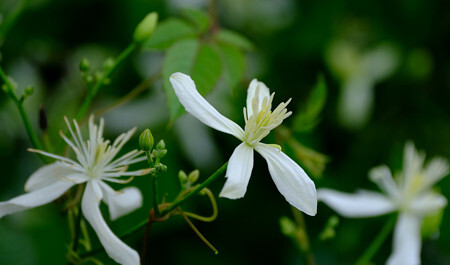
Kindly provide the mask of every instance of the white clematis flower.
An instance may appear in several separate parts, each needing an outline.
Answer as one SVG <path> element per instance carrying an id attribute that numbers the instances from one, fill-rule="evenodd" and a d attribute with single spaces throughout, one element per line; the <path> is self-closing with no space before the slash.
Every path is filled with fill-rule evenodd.
<path id="1" fill-rule="evenodd" d="M 415 265 L 420 264 L 421 234 L 420 233 L 423 217 L 435 213 L 447 205 L 446 198 L 432 190 L 433 185 L 449 173 L 449 167 L 447 161 L 442 158 L 434 158 L 424 166 L 425 155 L 417 151 L 412 143 L 406 143 L 404 153 L 403 170 L 394 180 L 388 166 L 380 166 L 371 170 L 369 174 L 371 180 L 377 184 L 384 194 L 376 192 L 361 190 L 355 194 L 349 194 L 323 188 L 318 190 L 318 199 L 324 202 L 341 215 L 347 217 L 368 217 L 381 215 L 395 211 L 399 212 L 393 238 L 393 252 L 387 261 L 387 265 Z"/>
<path id="2" fill-rule="evenodd" d="M 270 95 L 269 89 L 263 83 L 253 79 L 248 89 L 247 100 L 247 108 L 244 107 L 244 117 L 246 122 L 244 130 L 234 122 L 223 116 L 202 97 L 198 92 L 192 79 L 187 75 L 180 73 L 174 73 L 169 79 L 179 100 L 188 112 L 205 124 L 215 129 L 234 136 L 243 142 L 234 150 L 229 162 L 226 174 L 227 180 L 219 196 L 234 199 L 244 197 L 253 167 L 253 149 L 263 156 L 268 164 L 269 171 L 279 191 L 290 204 L 309 215 L 315 215 L 317 207 L 317 196 L 314 184 L 301 167 L 281 151 L 279 146 L 259 142 L 273 129 L 280 125 L 282 121 L 292 114 L 285 109 L 289 102 L 279 104 L 277 108 L 271 110 L 274 93 Z"/>
<path id="3" fill-rule="evenodd" d="M 136 187 L 129 187 L 119 191 L 115 191 L 104 182 L 126 183 L 131 180 L 117 179 L 121 176 L 132 176 L 148 174 L 149 170 L 126 171 L 129 165 L 147 159 L 141 156 L 142 151 L 134 150 L 114 160 L 114 158 L 123 146 L 130 138 L 134 132 L 135 128 L 121 135 L 111 144 L 109 140 L 104 140 L 102 136 L 104 124 L 103 118 L 98 126 L 94 124 L 94 118 L 92 115 L 89 120 L 89 139 L 85 142 L 82 137 L 78 124 L 74 120 L 75 133 L 67 119 L 65 119 L 73 140 L 69 140 L 62 132 L 61 136 L 76 154 L 77 161 L 64 157 L 38 150 L 30 150 L 59 160 L 52 164 L 43 166 L 31 175 L 25 185 L 26 194 L 17 197 L 5 202 L 0 202 L 0 218 L 6 215 L 46 204 L 58 198 L 74 185 L 87 182 L 82 201 L 82 211 L 84 216 L 93 228 L 109 256 L 120 264 L 135 265 L 141 264 L 138 253 L 116 237 L 107 225 L 100 211 L 99 206 L 101 199 L 109 206 L 110 218 L 114 220 L 142 206 L 142 194 Z"/>

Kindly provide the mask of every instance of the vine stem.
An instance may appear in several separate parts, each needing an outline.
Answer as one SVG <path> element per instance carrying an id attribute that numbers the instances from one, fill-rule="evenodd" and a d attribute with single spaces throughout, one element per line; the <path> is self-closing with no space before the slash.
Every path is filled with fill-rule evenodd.
<path id="1" fill-rule="evenodd" d="M 32 127 L 25 109 L 23 105 L 24 98 L 23 97 L 19 99 L 15 94 L 14 91 L 14 86 L 6 75 L 1 67 L 0 68 L 0 77 L 8 88 L 8 91 L 6 91 L 9 97 L 13 100 L 17 107 L 19 111 L 25 127 L 28 135 L 35 149 L 43 150 L 42 146 L 35 132 Z M 43 161 L 46 162 L 45 158 Z M 42 160 L 42 156 L 38 156 L 41 157 Z"/>
<path id="2" fill-rule="evenodd" d="M 201 184 L 198 186 L 191 192 L 179 200 L 173 203 L 168 207 L 165 209 L 161 211 L 161 216 L 163 216 L 169 213 L 174 210 L 188 199 L 198 193 L 206 187 L 221 175 L 224 173 L 227 168 L 228 164 L 228 162 L 225 163 L 225 164 L 220 167 L 220 168 Z"/>
<path id="3" fill-rule="evenodd" d="M 305 260 L 307 265 L 315 265 L 315 261 L 313 253 L 311 251 L 309 238 L 307 233 L 306 224 L 303 213 L 296 208 L 292 206 L 291 205 L 291 209 L 295 220 L 297 224 L 297 226 L 298 232 L 297 232 L 295 237 L 297 241 L 305 256 Z"/>
<path id="4" fill-rule="evenodd" d="M 396 216 L 393 216 L 382 228 L 380 232 L 378 233 L 376 237 L 372 242 L 371 244 L 360 257 L 356 262 L 355 265 L 367 265 L 376 253 L 392 230 L 393 229 L 396 222 Z"/>
<path id="5" fill-rule="evenodd" d="M 90 89 L 89 90 L 88 94 L 81 107 L 76 117 L 77 122 L 78 121 L 84 116 L 88 109 L 90 105 L 93 98 L 101 87 L 105 84 L 105 82 L 120 63 L 132 53 L 138 46 L 135 42 L 133 42 L 124 50 L 123 50 L 121 54 L 115 59 L 114 63 L 106 72 L 96 83 L 95 86 Z"/>
<path id="6" fill-rule="evenodd" d="M 184 196 L 184 197 L 173 203 L 164 203 L 158 206 L 163 209 L 161 212 L 161 217 L 156 220 L 154 218 L 151 222 L 155 221 L 164 220 L 167 218 L 166 215 L 176 209 L 189 198 L 197 194 L 224 173 L 227 168 L 228 162 L 224 163 L 220 168 L 201 184 L 191 192 Z M 142 221 L 120 236 L 121 239 L 125 239 L 129 237 L 144 227 L 148 226 L 149 218 Z M 97 248 L 80 256 L 86 258 L 96 254 L 104 250 L 103 248 Z"/>

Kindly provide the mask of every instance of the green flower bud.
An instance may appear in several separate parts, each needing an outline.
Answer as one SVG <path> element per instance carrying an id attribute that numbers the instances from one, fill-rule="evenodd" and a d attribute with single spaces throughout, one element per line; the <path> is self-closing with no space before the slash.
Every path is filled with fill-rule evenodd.
<path id="1" fill-rule="evenodd" d="M 188 177 L 188 181 L 192 184 L 193 184 L 198 180 L 200 172 L 197 168 L 196 170 L 192 171 L 189 175 Z"/>
<path id="2" fill-rule="evenodd" d="M 103 68 L 106 70 L 107 70 L 111 69 L 114 65 L 115 64 L 115 60 L 111 57 L 110 57 L 106 59 L 103 64 Z"/>
<path id="3" fill-rule="evenodd" d="M 24 92 L 24 96 L 27 97 L 33 94 L 34 90 L 35 89 L 31 86 L 29 86 L 25 88 Z"/>
<path id="4" fill-rule="evenodd" d="M 80 63 L 79 68 L 81 72 L 88 72 L 90 69 L 90 65 L 89 61 L 85 58 L 83 58 Z"/>
<path id="5" fill-rule="evenodd" d="M 182 187 L 185 187 L 186 183 L 187 185 L 188 179 L 188 178 L 186 174 L 183 170 L 180 170 L 178 176 L 180 183 Z"/>
<path id="6" fill-rule="evenodd" d="M 161 150 L 165 149 L 165 144 L 164 140 L 160 140 L 157 145 L 156 148 L 156 149 Z"/>
<path id="7" fill-rule="evenodd" d="M 148 151 L 152 150 L 154 143 L 154 139 L 150 130 L 149 129 L 145 129 L 141 134 L 139 138 L 139 140 L 140 148 L 144 151 Z"/>
<path id="8" fill-rule="evenodd" d="M 295 224 L 292 220 L 285 216 L 282 216 L 279 221 L 281 230 L 281 232 L 285 235 L 290 237 L 295 235 L 296 230 L 296 226 Z"/>
<path id="9" fill-rule="evenodd" d="M 151 12 L 139 23 L 134 32 L 133 38 L 136 43 L 142 43 L 151 37 L 157 25 L 158 15 L 156 12 Z"/>

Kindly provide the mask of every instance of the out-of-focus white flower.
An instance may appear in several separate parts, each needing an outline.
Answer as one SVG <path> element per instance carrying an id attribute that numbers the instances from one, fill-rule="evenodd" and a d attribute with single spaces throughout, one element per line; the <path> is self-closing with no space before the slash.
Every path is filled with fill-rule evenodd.
<path id="1" fill-rule="evenodd" d="M 42 167 L 32 174 L 25 184 L 26 194 L 14 198 L 5 202 L 0 202 L 0 218 L 6 215 L 46 204 L 58 198 L 74 185 L 87 182 L 82 201 L 82 212 L 97 234 L 108 255 L 117 262 L 121 264 L 136 265 L 140 264 L 139 254 L 124 243 L 110 230 L 102 216 L 99 207 L 101 199 L 108 205 L 111 219 L 114 220 L 142 206 L 142 195 L 136 187 L 130 187 L 116 192 L 104 182 L 127 183 L 132 179 L 124 180 L 118 178 L 122 176 L 132 176 L 148 174 L 149 170 L 127 171 L 128 165 L 146 160 L 141 151 L 134 150 L 114 160 L 115 156 L 134 133 L 135 128 L 121 135 L 111 144 L 109 140 L 103 140 L 103 133 L 104 122 L 101 118 L 99 126 L 94 124 L 94 119 L 92 115 L 89 120 L 89 139 L 84 142 L 78 124 L 74 120 L 75 132 L 66 118 L 66 122 L 73 139 L 69 140 L 61 131 L 61 136 L 76 154 L 77 161 L 68 158 L 38 150 L 31 151 L 59 160 L 56 162 Z"/>
<path id="2" fill-rule="evenodd" d="M 386 264 L 393 265 L 413 265 L 420 264 L 421 235 L 420 233 L 422 221 L 424 216 L 433 214 L 446 206 L 447 202 L 446 198 L 432 190 L 433 185 L 449 173 L 449 167 L 447 161 L 438 157 L 434 158 L 424 166 L 425 155 L 417 151 L 412 143 L 406 143 L 404 153 L 403 170 L 394 180 L 388 166 L 380 166 L 371 170 L 369 174 L 371 180 L 378 185 L 384 194 L 376 192 L 361 190 L 354 194 L 348 194 L 329 189 L 318 189 L 318 199 L 324 202 L 344 217 L 368 217 L 381 215 L 395 211 L 399 212 L 394 234 L 393 252 Z"/>
<path id="3" fill-rule="evenodd" d="M 227 180 L 219 196 L 234 199 L 244 197 L 253 167 L 253 149 L 263 156 L 268 164 L 269 171 L 279 191 L 290 204 L 309 215 L 315 215 L 317 207 L 317 197 L 315 185 L 299 165 L 282 152 L 280 147 L 276 145 L 265 144 L 260 142 L 273 129 L 280 125 L 284 119 L 290 116 L 292 112 L 287 112 L 286 107 L 289 102 L 282 103 L 272 111 L 271 106 L 274 94 L 270 95 L 269 89 L 262 83 L 254 79 L 250 84 L 247 97 L 247 109 L 244 106 L 245 130 L 235 123 L 222 115 L 203 98 L 198 92 L 192 79 L 187 75 L 180 73 L 173 73 L 170 80 L 178 98 L 187 111 L 206 125 L 220 131 L 233 135 L 243 142 L 234 150 L 229 162 L 226 174 Z"/>

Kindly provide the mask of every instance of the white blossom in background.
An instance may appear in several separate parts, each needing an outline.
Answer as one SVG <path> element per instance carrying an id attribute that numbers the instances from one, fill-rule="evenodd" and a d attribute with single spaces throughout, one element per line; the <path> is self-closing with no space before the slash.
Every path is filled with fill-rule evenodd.
<path id="1" fill-rule="evenodd" d="M 94 230 L 109 256 L 120 264 L 133 265 L 140 265 L 140 259 L 138 253 L 116 237 L 107 225 L 102 216 L 99 206 L 101 199 L 109 206 L 110 218 L 114 220 L 133 211 L 142 206 L 142 194 L 136 187 L 129 187 L 119 191 L 114 190 L 104 182 L 128 183 L 132 178 L 125 180 L 118 178 L 122 176 L 134 176 L 148 174 L 149 170 L 126 171 L 129 165 L 145 160 L 146 156 L 140 156 L 142 151 L 133 150 L 114 160 L 115 157 L 123 146 L 130 138 L 134 132 L 135 128 L 121 135 L 112 143 L 108 140 L 103 139 L 104 122 L 101 118 L 99 126 L 94 124 L 94 119 L 92 115 L 89 120 L 89 139 L 84 141 L 78 124 L 74 120 L 75 132 L 66 118 L 66 122 L 72 137 L 70 141 L 61 131 L 61 136 L 74 152 L 78 160 L 74 160 L 39 150 L 30 150 L 32 151 L 59 160 L 54 163 L 42 167 L 32 174 L 25 184 L 26 193 L 22 195 L 5 202 L 0 202 L 0 218 L 6 215 L 43 205 L 55 200 L 76 184 L 86 183 L 85 189 L 82 200 L 82 213 Z"/>
<path id="2" fill-rule="evenodd" d="M 290 204 L 309 215 L 315 215 L 317 207 L 317 195 L 314 183 L 307 175 L 299 165 L 282 152 L 279 146 L 271 144 L 265 144 L 260 142 L 273 129 L 280 125 L 284 119 L 290 116 L 292 112 L 287 112 L 286 107 L 289 102 L 282 103 L 272 111 L 271 106 L 274 94 L 270 95 L 269 89 L 262 83 L 254 79 L 249 85 L 247 99 L 247 108 L 244 107 L 245 126 L 244 130 L 234 122 L 223 116 L 202 97 L 198 92 L 192 79 L 187 75 L 180 73 L 175 73 L 169 78 L 179 100 L 188 112 L 205 124 L 215 129 L 234 136 L 243 142 L 235 150 L 230 158 L 226 174 L 227 180 L 220 194 L 221 197 L 236 199 L 244 197 L 253 167 L 253 150 L 257 151 L 267 161 L 270 174 L 280 192 Z"/>
<path id="3" fill-rule="evenodd" d="M 449 171 L 449 165 L 445 159 L 436 157 L 424 165 L 425 154 L 417 151 L 412 143 L 408 142 L 405 146 L 404 152 L 403 171 L 393 178 L 388 166 L 380 166 L 371 170 L 369 174 L 370 178 L 384 193 L 362 190 L 353 195 L 325 188 L 318 190 L 318 198 L 344 217 L 368 217 L 381 215 L 395 211 L 399 213 L 393 237 L 393 252 L 387 261 L 387 265 L 415 265 L 420 264 L 421 236 L 421 227 L 424 216 L 434 214 L 446 206 L 447 202 L 446 198 L 432 189 L 433 185 L 447 175 Z"/>

